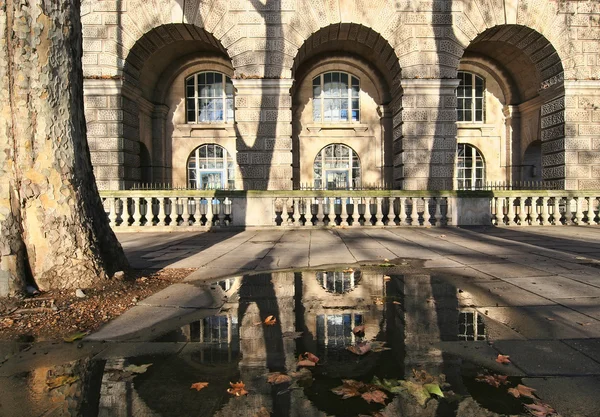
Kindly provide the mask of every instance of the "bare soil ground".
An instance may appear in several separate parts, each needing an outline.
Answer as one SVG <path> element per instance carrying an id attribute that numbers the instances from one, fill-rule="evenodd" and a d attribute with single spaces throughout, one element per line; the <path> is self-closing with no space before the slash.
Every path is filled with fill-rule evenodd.
<path id="1" fill-rule="evenodd" d="M 94 288 L 84 289 L 85 298 L 76 297 L 75 290 L 53 290 L 33 296 L 13 298 L 0 298 L 0 341 L 20 341 L 24 342 L 61 340 L 65 337 L 77 332 L 93 332 L 107 322 L 119 316 L 142 300 L 174 283 L 180 282 L 196 269 L 164 269 L 160 270 L 133 270 L 127 273 L 123 280 L 114 280 L 102 281 Z"/>

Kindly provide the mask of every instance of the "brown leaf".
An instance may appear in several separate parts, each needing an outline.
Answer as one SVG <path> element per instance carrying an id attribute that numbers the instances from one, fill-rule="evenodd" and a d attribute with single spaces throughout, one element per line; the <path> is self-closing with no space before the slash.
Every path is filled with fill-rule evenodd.
<path id="1" fill-rule="evenodd" d="M 235 396 L 243 396 L 248 394 L 248 390 L 245 390 L 245 384 L 240 381 L 236 383 L 230 382 L 231 389 L 230 387 L 227 391 L 227 392 Z"/>
<path id="2" fill-rule="evenodd" d="M 365 384 L 359 381 L 351 380 L 343 380 L 343 385 L 330 390 L 334 393 L 342 396 L 342 399 L 346 399 L 357 396 L 361 396 L 361 390 L 364 390 Z"/>
<path id="3" fill-rule="evenodd" d="M 347 268 L 349 269 L 345 269 L 341 272 L 347 273 L 351 273 L 355 271 L 351 268 Z"/>
<path id="4" fill-rule="evenodd" d="M 208 386 L 209 383 L 207 382 L 198 382 L 191 385 L 190 389 L 195 389 L 198 391 L 199 391 Z"/>
<path id="5" fill-rule="evenodd" d="M 497 359 L 496 357 L 496 362 L 503 364 L 510 364 L 511 362 L 508 355 L 504 355 L 498 354 Z"/>
<path id="6" fill-rule="evenodd" d="M 261 409 L 256 413 L 255 413 L 253 417 L 270 417 L 271 414 L 270 413 L 265 407 L 261 407 Z"/>
<path id="7" fill-rule="evenodd" d="M 297 364 L 298 367 L 314 367 L 315 365 L 315 363 L 309 360 L 305 359 L 303 360 L 299 360 Z"/>
<path id="8" fill-rule="evenodd" d="M 582 326 L 587 326 L 592 324 L 592 322 L 578 322 L 576 323 Z"/>
<path id="9" fill-rule="evenodd" d="M 277 321 L 275 317 L 271 315 L 264 320 L 264 324 L 268 326 L 272 326 L 276 324 Z"/>
<path id="10" fill-rule="evenodd" d="M 299 361 L 306 360 L 308 360 L 316 364 L 317 363 L 319 362 L 319 358 L 315 355 L 309 352 L 304 352 L 303 354 L 299 355 Z"/>
<path id="11" fill-rule="evenodd" d="M 367 342 L 361 342 L 354 345 L 348 346 L 346 349 L 355 354 L 361 356 L 371 351 L 371 344 Z"/>
<path id="12" fill-rule="evenodd" d="M 554 413 L 555 413 L 555 410 L 548 405 L 540 402 L 539 401 L 532 404 L 524 404 L 534 416 L 539 417 L 545 417 Z"/>
<path id="13" fill-rule="evenodd" d="M 476 378 L 476 381 L 480 382 L 484 382 L 492 386 L 497 388 L 501 385 L 505 385 L 511 383 L 507 380 L 507 376 L 503 375 L 483 375 L 479 374 Z"/>
<path id="14" fill-rule="evenodd" d="M 387 350 L 391 350 L 391 348 L 385 347 L 386 342 L 378 341 L 373 341 L 371 342 L 370 343 L 370 348 L 372 352 L 377 352 L 375 353 L 381 352 Z"/>
<path id="15" fill-rule="evenodd" d="M 361 395 L 362 398 L 369 403 L 373 402 L 378 403 L 385 405 L 385 400 L 387 399 L 387 395 L 382 391 L 378 390 L 372 390 L 374 391 L 369 391 L 362 394 Z"/>
<path id="16" fill-rule="evenodd" d="M 520 396 L 520 395 L 519 391 L 515 388 L 510 388 L 506 391 L 509 391 L 507 392 L 516 398 L 519 398 Z"/>
<path id="17" fill-rule="evenodd" d="M 401 303 L 398 301 L 393 301 L 392 303 L 396 305 L 400 305 Z"/>
<path id="18" fill-rule="evenodd" d="M 355 326 L 352 331 L 352 332 L 356 335 L 360 333 L 364 333 L 365 327 L 364 329 L 364 325 L 358 325 L 360 326 Z"/>
<path id="19" fill-rule="evenodd" d="M 288 382 L 290 382 L 292 378 L 290 376 L 283 374 L 279 372 L 275 372 L 267 375 L 267 382 L 276 385 L 276 384 L 280 384 Z"/>
<path id="20" fill-rule="evenodd" d="M 520 384 L 518 384 L 516 388 L 522 397 L 523 396 L 534 399 L 536 399 L 535 395 L 532 393 L 537 390 Z"/>

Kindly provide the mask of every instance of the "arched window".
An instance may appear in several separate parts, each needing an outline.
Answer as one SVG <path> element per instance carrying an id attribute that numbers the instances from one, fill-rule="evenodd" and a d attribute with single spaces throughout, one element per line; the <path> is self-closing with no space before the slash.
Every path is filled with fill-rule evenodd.
<path id="1" fill-rule="evenodd" d="M 351 121 L 358 122 L 360 119 L 360 105 L 359 100 L 360 90 L 360 86 L 358 78 L 343 72 L 327 72 L 319 75 L 313 79 L 313 120 L 316 122 L 330 122 Z"/>
<path id="2" fill-rule="evenodd" d="M 348 146 L 341 144 L 331 144 L 321 150 L 315 159 L 314 164 L 314 186 L 318 189 L 346 189 L 359 188 L 361 184 L 360 162 L 357 154 Z"/>
<path id="3" fill-rule="evenodd" d="M 218 72 L 200 72 L 191 76 L 186 79 L 186 123 L 228 122 L 234 120 L 233 93 L 233 85 L 230 77 Z"/>
<path id="4" fill-rule="evenodd" d="M 458 76 L 460 83 L 457 89 L 457 122 L 484 122 L 484 92 L 485 88 L 484 79 L 472 73 L 459 71 Z"/>
<path id="5" fill-rule="evenodd" d="M 187 165 L 188 169 L 188 187 L 195 189 L 234 189 L 234 164 L 232 158 L 224 148 L 215 144 L 207 144 L 199 147 L 194 150 L 189 157 Z"/>
<path id="6" fill-rule="evenodd" d="M 470 189 L 482 189 L 485 183 L 485 166 L 483 157 L 477 148 L 467 144 L 458 144 L 457 161 L 457 185 L 459 190 Z"/>

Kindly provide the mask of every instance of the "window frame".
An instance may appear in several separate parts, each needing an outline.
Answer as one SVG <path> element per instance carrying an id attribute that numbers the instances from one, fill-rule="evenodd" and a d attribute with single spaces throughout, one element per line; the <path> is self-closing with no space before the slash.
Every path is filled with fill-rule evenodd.
<path id="1" fill-rule="evenodd" d="M 331 143 L 322 148 L 317 154 L 313 162 L 313 183 L 315 189 L 357 189 L 361 187 L 362 174 L 360 158 L 353 148 L 342 143 Z M 336 187 L 332 188 L 328 188 L 327 175 L 328 172 L 346 172 L 347 176 L 347 187 L 343 188 Z M 332 161 L 337 163 L 337 159 L 342 160 L 339 162 L 349 162 L 347 167 L 340 167 L 326 168 L 327 163 Z M 336 147 L 347 148 L 349 154 L 337 157 L 333 154 L 335 154 Z M 332 153 L 334 156 L 328 157 L 326 149 L 333 147 Z M 317 170 L 320 170 L 320 174 L 317 174 Z"/>
<path id="2" fill-rule="evenodd" d="M 457 190 L 473 190 L 482 189 L 485 187 L 486 169 L 485 159 L 479 148 L 467 143 L 459 143 L 457 147 L 456 174 Z M 471 174 L 468 179 L 464 173 L 461 177 L 461 172 L 465 173 L 469 170 L 471 170 Z M 461 146 L 465 148 L 463 155 L 465 156 L 461 156 L 460 151 Z M 469 148 L 471 152 L 470 156 L 466 156 L 467 148 Z M 470 166 L 467 166 L 467 159 L 471 160 Z M 478 175 L 478 169 L 481 169 L 481 175 Z M 461 160 L 464 160 L 462 167 L 461 165 Z M 467 181 L 469 185 L 467 186 Z"/>
<path id="3" fill-rule="evenodd" d="M 311 89 L 312 87 L 312 103 L 313 107 L 312 116 L 313 122 L 318 123 L 360 123 L 361 110 L 360 107 L 360 78 L 348 72 L 340 71 L 328 71 L 315 76 L 312 80 Z M 330 117 L 326 120 L 326 103 L 338 101 L 342 101 L 346 100 L 347 102 L 345 109 L 340 105 L 339 110 L 339 118 Z M 326 82 L 325 80 L 328 75 L 330 78 L 329 84 L 338 83 L 343 85 L 342 80 L 343 76 L 347 77 L 346 88 L 344 97 L 344 89 L 340 89 L 339 92 L 334 90 L 333 96 L 327 96 Z M 346 118 L 342 120 L 341 115 L 344 110 L 346 113 Z M 334 82 L 334 75 L 338 75 L 338 80 Z M 354 119 L 354 112 L 356 112 L 356 119 Z M 316 118 L 318 112 L 319 118 Z"/>
<path id="4" fill-rule="evenodd" d="M 486 87 L 485 78 L 472 72 L 466 71 L 458 71 L 457 76 L 460 82 L 456 90 L 457 106 L 456 104 L 457 114 L 457 123 L 469 123 L 484 124 L 486 121 L 486 114 L 485 95 Z M 470 79 L 470 85 L 465 84 L 468 75 Z M 478 87 L 481 86 L 481 94 L 478 95 Z M 465 105 L 470 99 L 470 106 Z M 481 120 L 477 120 L 479 115 Z M 470 95 L 466 94 L 468 90 Z M 469 113 L 470 117 L 466 118 Z M 461 88 L 463 93 L 461 96 Z"/>
<path id="5" fill-rule="evenodd" d="M 235 181 L 235 166 L 232 157 L 225 147 L 214 143 L 207 143 L 196 147 L 190 154 L 186 162 L 187 184 L 189 189 L 234 189 Z M 202 187 L 201 178 L 202 173 L 208 174 L 213 173 L 221 173 L 221 187 Z M 221 159 L 223 164 L 223 168 L 201 168 L 201 160 L 209 161 L 209 157 L 216 163 Z M 200 157 L 200 150 L 205 147 L 207 148 L 206 157 Z M 214 147 L 213 156 L 208 156 L 208 147 Z M 223 151 L 221 157 L 216 156 L 218 147 Z M 191 168 L 190 165 L 192 161 L 196 165 Z M 193 178 L 189 171 L 194 171 L 194 178 Z M 196 185 L 192 184 L 193 181 Z"/>
<path id="6" fill-rule="evenodd" d="M 234 89 L 231 77 L 219 71 L 199 71 L 185 78 L 184 84 L 185 102 L 185 118 L 186 124 L 217 123 L 224 123 L 233 122 L 235 117 L 234 100 Z M 200 107 L 203 102 L 207 102 L 210 100 L 220 101 L 220 110 L 223 116 L 219 119 L 202 119 L 202 115 L 203 111 L 214 112 L 219 111 L 219 109 L 210 109 L 204 110 Z M 207 79 L 209 75 L 213 77 L 217 75 L 221 77 L 221 91 L 220 95 L 203 95 L 201 86 L 213 86 L 218 85 L 218 82 L 207 83 Z M 201 76 L 205 77 L 205 83 L 200 85 L 200 81 Z M 194 116 L 193 121 L 189 115 L 193 112 Z M 190 88 L 193 88 L 193 95 L 190 95 Z M 192 79 L 193 85 L 189 84 Z M 193 102 L 193 109 L 190 107 Z M 209 87 L 209 92 L 212 92 Z"/>

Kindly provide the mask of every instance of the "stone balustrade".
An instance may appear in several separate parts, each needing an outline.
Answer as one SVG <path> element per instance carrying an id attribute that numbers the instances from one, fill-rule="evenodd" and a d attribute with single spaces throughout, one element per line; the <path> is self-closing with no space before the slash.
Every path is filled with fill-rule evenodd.
<path id="1" fill-rule="evenodd" d="M 127 191 L 102 191 L 101 195 L 107 215 L 114 230 L 125 231 L 147 231 L 242 227 L 278 227 L 299 228 L 322 227 L 386 227 L 399 226 L 420 227 L 496 225 L 494 226 L 600 225 L 600 192 L 536 191 L 454 191 L 442 192 L 408 191 L 207 191 L 181 190 L 131 190 Z"/>
<path id="2" fill-rule="evenodd" d="M 510 192 L 495 192 L 490 199 L 490 210 L 492 217 L 492 224 L 498 226 L 535 226 L 586 225 L 599 225 L 600 192 L 554 191 L 514 191 Z"/>

